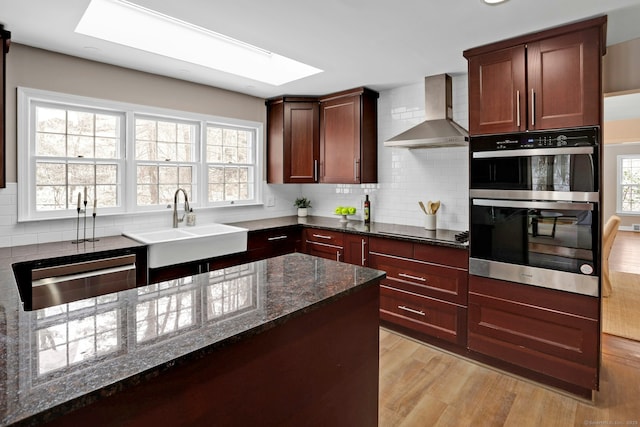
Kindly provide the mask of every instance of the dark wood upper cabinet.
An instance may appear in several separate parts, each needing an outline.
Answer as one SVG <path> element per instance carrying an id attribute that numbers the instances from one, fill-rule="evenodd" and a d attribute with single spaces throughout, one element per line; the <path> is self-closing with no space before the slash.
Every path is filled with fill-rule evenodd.
<path id="1" fill-rule="evenodd" d="M 11 39 L 11 33 L 5 30 L 3 25 L 0 24 L 0 40 L 2 52 L 0 55 L 0 107 L 1 112 L 0 121 L 0 188 L 6 188 L 6 183 L 6 131 L 5 127 L 6 113 L 6 55 L 8 53 Z"/>
<path id="2" fill-rule="evenodd" d="M 313 183 L 318 181 L 319 145 L 319 103 L 315 98 L 292 97 L 282 97 L 267 101 L 267 182 L 272 183 Z"/>
<path id="3" fill-rule="evenodd" d="M 365 88 L 359 88 L 352 90 L 334 94 L 320 99 L 320 183 L 337 183 L 352 184 L 377 182 L 377 103 L 378 93 Z"/>
<path id="4" fill-rule="evenodd" d="M 462 54 L 468 59 L 469 83 L 469 131 L 471 135 L 577 127 L 600 124 L 602 120 L 601 58 L 606 48 L 605 39 L 606 16 L 588 20 L 468 50 Z"/>
<path id="5" fill-rule="evenodd" d="M 468 62 L 469 72 L 469 125 L 471 134 L 485 134 L 502 133 L 525 129 L 526 111 L 523 104 L 526 100 L 525 51 L 525 46 L 514 47 L 471 57 Z"/>

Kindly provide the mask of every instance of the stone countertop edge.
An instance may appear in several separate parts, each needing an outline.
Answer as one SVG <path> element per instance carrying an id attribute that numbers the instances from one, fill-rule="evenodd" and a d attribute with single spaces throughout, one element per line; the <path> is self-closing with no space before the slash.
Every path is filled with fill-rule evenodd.
<path id="1" fill-rule="evenodd" d="M 350 220 L 342 225 L 337 218 L 314 216 L 301 217 L 293 216 L 287 216 L 264 219 L 235 222 L 228 224 L 248 229 L 250 233 L 255 232 L 280 229 L 298 225 L 304 227 L 309 227 L 369 236 L 399 240 L 417 243 L 424 243 L 439 246 L 468 250 L 468 243 L 457 242 L 454 237 L 460 230 L 439 229 L 435 231 L 426 230 L 422 227 L 384 223 L 377 223 L 373 222 L 367 226 L 360 220 Z"/>
<path id="2" fill-rule="evenodd" d="M 60 392 L 75 393 L 67 398 L 47 400 L 36 390 L 19 388 L 17 397 L 20 402 L 10 401 L 8 406 L 14 407 L 14 414 L 7 413 L 2 421 L 22 425 L 37 425 L 89 404 L 99 399 L 157 376 L 168 369 L 203 357 L 221 348 L 263 332 L 366 287 L 376 284 L 387 275 L 382 271 L 340 263 L 304 254 L 294 253 L 244 265 L 255 267 L 256 289 L 260 286 L 265 295 L 278 294 L 278 284 L 286 284 L 286 274 L 272 279 L 265 271 L 271 267 L 277 269 L 286 265 L 292 276 L 297 274 L 298 269 L 309 268 L 311 260 L 315 269 L 320 268 L 323 273 L 319 278 L 306 277 L 300 284 L 302 295 L 290 292 L 281 292 L 281 300 L 263 300 L 265 306 L 256 311 L 239 315 L 239 321 L 234 317 L 209 324 L 210 320 L 198 328 L 191 328 L 144 347 L 131 354 L 127 351 L 123 360 L 120 354 L 114 359 L 96 359 L 91 367 L 71 371 L 68 375 L 44 383 L 48 395 L 59 383 Z M 95 389 L 76 392 L 70 384 L 82 380 L 92 369 L 98 369 L 102 374 L 95 372 L 96 376 L 104 376 L 106 371 L 109 378 L 98 380 Z M 143 359 L 137 363 L 143 366 L 134 372 L 113 374 L 117 366 L 135 364 L 130 357 Z M 132 296 L 136 289 L 119 292 L 118 307 L 130 308 Z M 192 276 L 198 289 L 208 284 L 208 273 Z M 0 303 L 9 309 L 15 302 L 15 296 L 7 298 L 0 296 Z M 25 338 L 6 335 L 0 337 L 7 345 L 11 339 L 20 341 Z M 292 310 L 278 304 L 285 305 L 292 298 L 299 302 Z M 18 330 L 22 327 L 9 321 L 9 333 Z M 36 316 L 34 311 L 18 313 L 17 317 Z M 319 293 L 312 292 L 316 285 L 325 285 Z M 161 355 L 156 354 L 160 345 L 166 351 Z M 334 286 L 329 284 L 334 278 L 338 278 Z M 30 403 L 28 393 L 35 393 Z M 85 382 L 91 382 L 92 378 L 87 378 Z M 24 321 L 17 320 L 21 326 Z"/>

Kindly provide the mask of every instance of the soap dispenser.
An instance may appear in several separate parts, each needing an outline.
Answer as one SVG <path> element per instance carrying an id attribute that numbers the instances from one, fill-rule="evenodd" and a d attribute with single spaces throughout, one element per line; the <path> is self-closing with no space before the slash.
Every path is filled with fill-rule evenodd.
<path id="1" fill-rule="evenodd" d="M 186 216 L 186 225 L 189 226 L 195 226 L 196 224 L 196 215 L 193 211 L 193 209 L 190 209 L 189 213 Z"/>

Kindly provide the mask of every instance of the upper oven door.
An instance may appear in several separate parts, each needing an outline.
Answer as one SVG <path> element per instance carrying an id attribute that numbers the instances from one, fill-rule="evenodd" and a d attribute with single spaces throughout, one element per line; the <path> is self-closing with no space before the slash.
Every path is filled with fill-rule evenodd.
<path id="1" fill-rule="evenodd" d="M 569 272 L 583 275 L 598 276 L 598 243 L 597 238 L 599 229 L 597 203 L 545 202 L 502 200 L 473 199 L 471 203 L 470 258 Z"/>
<path id="2" fill-rule="evenodd" d="M 535 199 L 542 200 L 598 201 L 598 163 L 594 146 L 581 146 L 577 147 L 540 148 L 497 151 L 480 151 L 472 152 L 470 163 L 470 197 L 494 197 L 527 200 Z M 495 190 L 502 190 L 498 195 Z"/>

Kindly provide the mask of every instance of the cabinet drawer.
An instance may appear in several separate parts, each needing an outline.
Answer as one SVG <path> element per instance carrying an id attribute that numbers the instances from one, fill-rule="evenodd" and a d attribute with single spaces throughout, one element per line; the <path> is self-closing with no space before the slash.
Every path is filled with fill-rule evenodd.
<path id="1" fill-rule="evenodd" d="M 466 310 L 462 307 L 449 303 L 436 300 L 387 286 L 380 285 L 380 319 L 453 343 L 461 345 L 466 345 Z"/>
<path id="2" fill-rule="evenodd" d="M 370 252 L 375 252 L 407 258 L 413 258 L 413 243 L 404 241 L 383 238 L 371 237 L 369 238 Z"/>
<path id="3" fill-rule="evenodd" d="M 247 246 L 247 259 L 252 261 L 262 259 L 273 257 L 289 253 L 295 252 L 297 243 L 300 239 L 300 230 L 296 227 L 290 227 L 280 229 L 249 232 Z"/>
<path id="4" fill-rule="evenodd" d="M 388 277 L 383 281 L 393 287 L 425 296 L 438 298 L 447 301 L 466 306 L 467 302 L 467 271 L 414 260 L 375 253 L 369 254 L 369 265 L 373 268 L 385 271 Z"/>
<path id="5" fill-rule="evenodd" d="M 306 252 L 307 254 L 324 258 L 336 261 L 343 261 L 343 247 L 319 242 L 306 241 Z"/>
<path id="6" fill-rule="evenodd" d="M 321 243 L 334 245 L 339 246 L 343 246 L 343 235 L 341 232 L 321 229 L 320 229 L 305 229 L 305 240 L 308 242 L 317 242 Z"/>
<path id="7" fill-rule="evenodd" d="M 468 346 L 470 350 L 476 351 L 543 374 L 580 386 L 591 389 L 597 389 L 597 376 L 599 337 L 599 324 L 597 319 L 574 313 L 581 310 L 582 300 L 590 297 L 528 286 L 519 284 L 471 276 L 470 281 Z M 575 298 L 575 304 L 566 306 L 568 311 L 561 311 L 558 301 Z M 598 298 L 591 298 L 597 310 Z M 511 298 L 511 294 L 519 296 Z"/>
<path id="8" fill-rule="evenodd" d="M 468 251 L 464 249 L 459 249 L 427 244 L 420 244 L 416 243 L 414 246 L 414 253 L 413 258 L 424 261 L 434 263 L 465 269 L 468 269 Z"/>
<path id="9" fill-rule="evenodd" d="M 289 245 L 294 246 L 298 236 L 299 230 L 292 228 L 249 232 L 248 236 L 247 249 L 250 250 L 259 249 L 268 247 L 283 246 Z"/>

